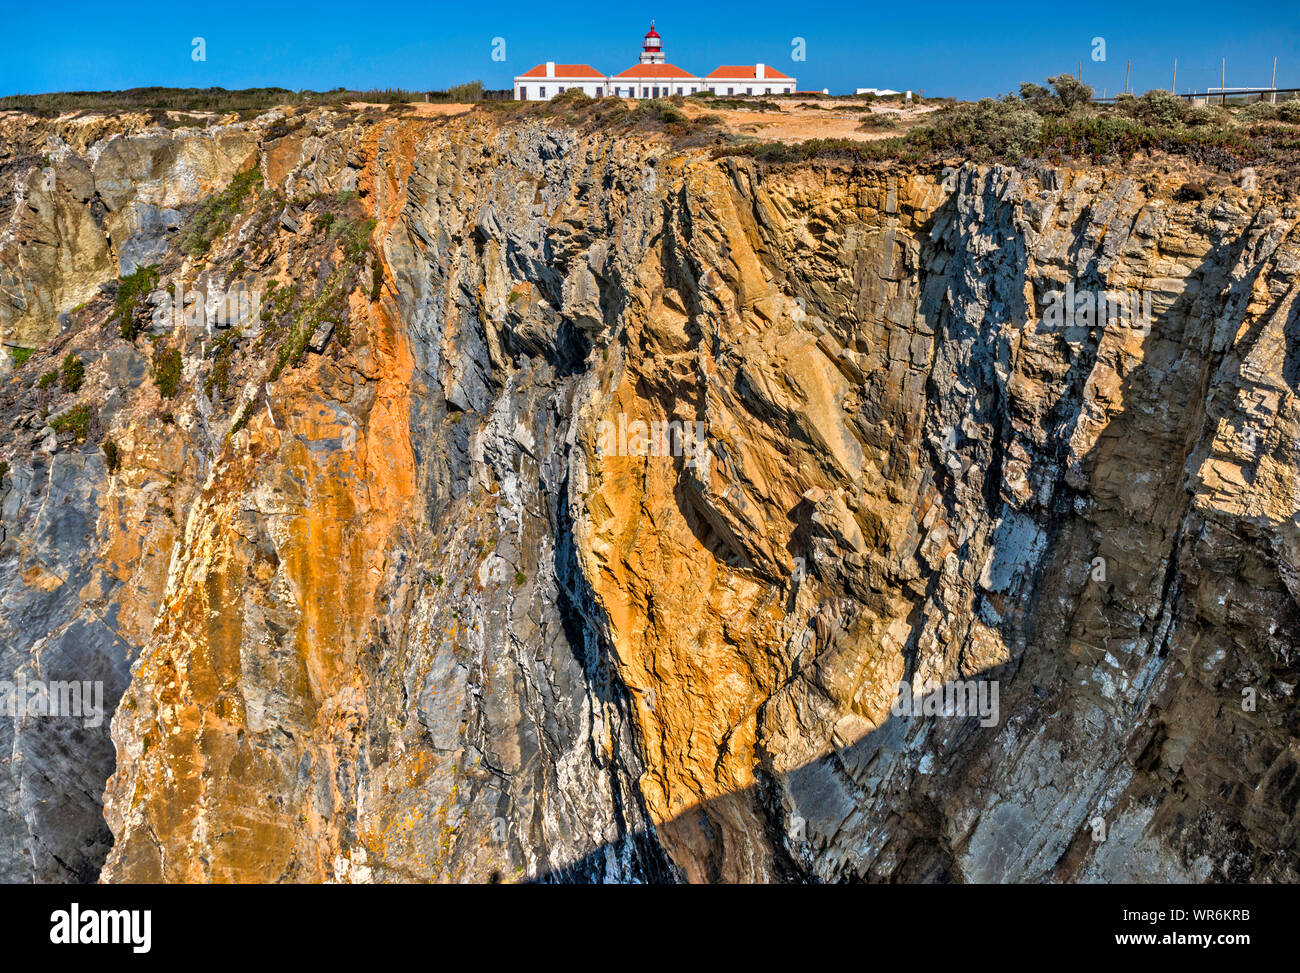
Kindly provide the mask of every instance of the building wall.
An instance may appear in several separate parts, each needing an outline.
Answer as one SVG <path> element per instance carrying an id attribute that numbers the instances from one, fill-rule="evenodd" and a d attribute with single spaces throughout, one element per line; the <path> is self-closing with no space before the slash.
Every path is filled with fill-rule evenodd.
<path id="1" fill-rule="evenodd" d="M 791 78 L 782 80 L 768 79 L 712 79 L 706 82 L 707 90 L 717 95 L 751 95 L 788 94 L 796 90 L 796 79 Z"/>
<path id="2" fill-rule="evenodd" d="M 578 87 L 591 97 L 610 95 L 640 99 L 670 96 L 680 94 L 685 96 L 706 90 L 718 95 L 761 95 L 792 93 L 796 88 L 796 79 L 714 79 L 706 81 L 700 78 L 676 79 L 634 80 L 611 78 L 568 80 L 557 78 L 516 78 L 514 84 L 514 100 L 545 101 L 566 90 Z"/>
<path id="3" fill-rule="evenodd" d="M 578 88 L 591 97 L 600 97 L 609 92 L 608 82 L 604 79 L 567 80 L 559 78 L 532 78 L 524 79 L 516 78 L 514 84 L 515 100 L 545 101 L 564 91 L 574 88 Z"/>
<path id="4" fill-rule="evenodd" d="M 611 78 L 607 90 L 611 94 L 639 99 L 670 96 L 680 94 L 685 96 L 698 92 L 704 88 L 704 82 L 700 78 L 682 79 L 662 79 L 639 81 L 635 80 Z"/>

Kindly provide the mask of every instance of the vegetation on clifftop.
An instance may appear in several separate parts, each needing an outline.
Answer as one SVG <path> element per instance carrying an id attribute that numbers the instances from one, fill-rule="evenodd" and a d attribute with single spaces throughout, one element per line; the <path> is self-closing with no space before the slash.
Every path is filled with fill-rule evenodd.
<path id="1" fill-rule="evenodd" d="M 1229 172 L 1249 166 L 1274 166 L 1299 179 L 1300 173 L 1300 101 L 1229 110 L 1213 106 L 1196 106 L 1159 89 L 1140 96 L 1120 96 L 1112 106 L 1093 103 L 1091 88 L 1067 74 L 1049 78 L 1047 86 L 1025 82 L 1017 95 L 950 105 L 935 112 L 907 135 L 868 142 L 845 139 L 819 139 L 797 144 L 744 142 L 716 148 L 715 157 L 742 155 L 771 163 L 794 162 L 817 158 L 840 158 L 852 161 L 929 161 L 956 159 L 1014 164 L 1034 160 L 1058 164 L 1071 160 L 1100 164 L 1125 164 L 1139 154 L 1161 152 Z"/>

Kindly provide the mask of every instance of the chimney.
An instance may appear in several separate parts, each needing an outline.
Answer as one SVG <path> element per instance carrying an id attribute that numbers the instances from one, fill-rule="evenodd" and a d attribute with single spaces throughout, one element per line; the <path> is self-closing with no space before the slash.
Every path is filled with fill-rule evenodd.
<path id="1" fill-rule="evenodd" d="M 765 79 L 765 68 L 764 64 L 760 63 L 756 65 L 756 79 Z"/>
<path id="2" fill-rule="evenodd" d="M 546 64 L 546 78 L 555 78 L 555 62 L 549 60 Z"/>

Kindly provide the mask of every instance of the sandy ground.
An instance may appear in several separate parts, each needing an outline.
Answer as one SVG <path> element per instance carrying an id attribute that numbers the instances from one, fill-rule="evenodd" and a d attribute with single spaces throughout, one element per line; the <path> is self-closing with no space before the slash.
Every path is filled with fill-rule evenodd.
<path id="1" fill-rule="evenodd" d="M 413 111 L 404 114 L 428 117 L 457 115 L 473 110 L 474 104 L 408 102 Z M 385 109 L 389 106 L 387 104 L 355 103 L 349 103 L 348 107 L 356 109 L 376 108 Z"/>
<path id="2" fill-rule="evenodd" d="M 780 112 L 761 112 L 745 110 L 720 110 L 711 108 L 706 104 L 697 106 L 688 100 L 684 109 L 689 115 L 716 114 L 721 116 L 728 131 L 743 135 L 749 135 L 765 141 L 796 142 L 817 138 L 838 138 L 867 141 L 899 135 L 912 128 L 923 116 L 936 109 L 920 106 L 907 110 L 878 106 L 873 109 L 864 104 L 809 97 L 805 99 L 782 99 Z M 894 127 L 859 131 L 862 116 L 870 112 L 888 117 L 896 122 Z M 806 105 L 815 105 L 823 107 L 802 107 Z"/>
<path id="3" fill-rule="evenodd" d="M 720 116 L 726 131 L 767 141 L 798 142 L 816 138 L 837 138 L 868 141 L 904 134 L 936 107 L 925 106 L 903 109 L 892 104 L 870 107 L 864 102 L 839 101 L 811 96 L 777 101 L 781 108 L 780 112 L 721 109 L 710 107 L 708 103 L 687 99 L 680 108 L 689 116 L 712 114 Z M 432 117 L 460 115 L 473 110 L 474 104 L 443 104 L 412 102 L 405 116 Z M 862 116 L 869 113 L 890 117 L 896 124 L 892 127 L 859 131 Z M 347 106 L 354 109 L 385 108 L 389 106 L 356 102 Z"/>

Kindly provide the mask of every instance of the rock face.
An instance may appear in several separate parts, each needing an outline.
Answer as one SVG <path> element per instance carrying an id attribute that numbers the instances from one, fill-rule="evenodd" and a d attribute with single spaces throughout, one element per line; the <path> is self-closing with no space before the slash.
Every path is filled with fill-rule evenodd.
<path id="1" fill-rule="evenodd" d="M 92 122 L 35 123 L 16 113 L 0 113 L 0 171 L 11 206 L 0 205 L 0 335 L 6 344 L 35 348 L 60 331 L 61 315 L 93 298 L 101 283 L 162 259 L 181 220 L 181 211 L 222 187 L 257 154 L 257 133 L 241 123 L 179 138 L 137 116 Z"/>
<path id="2" fill-rule="evenodd" d="M 1294 201 L 1229 186 L 1196 203 L 1176 202 L 1177 174 L 966 166 L 956 173 L 811 164 L 783 167 L 478 113 L 436 123 L 319 111 L 197 131 L 46 135 L 56 176 L 80 191 L 41 198 L 41 170 L 16 161 L 0 270 L 0 338 L 42 348 L 5 386 L 0 577 L 3 678 L 102 680 L 112 728 L 41 715 L 0 716 L 8 772 L 0 777 L 0 866 L 7 881 L 1297 881 L 1297 505 L 1300 255 Z M 109 281 L 150 263 L 188 287 L 242 285 L 263 294 L 258 328 L 120 337 Z M 179 253 L 172 228 L 249 164 L 263 179 L 202 255 Z M 1055 327 L 1052 295 L 1062 290 L 1148 297 L 1142 326 Z M 899 683 L 997 692 L 987 718 L 901 711 Z M 70 352 L 87 363 L 79 392 L 32 384 Z M 45 428 L 76 403 L 93 408 L 84 438 Z M 168 396 L 159 362 L 179 354 L 180 386 Z M 45 233 L 43 263 L 6 259 Z M 47 151 L 8 135 L 14 161 Z"/>

